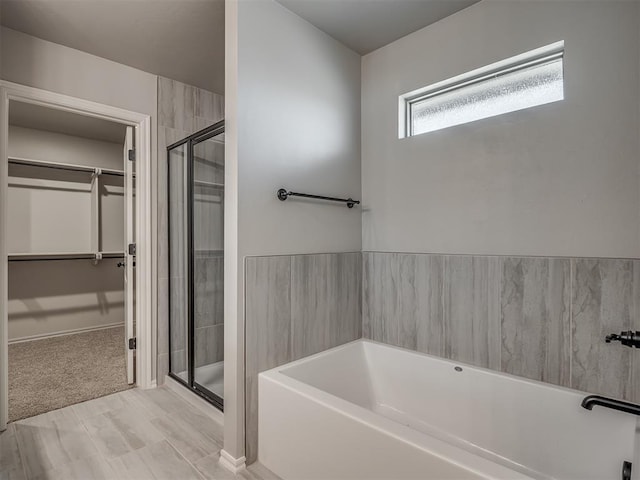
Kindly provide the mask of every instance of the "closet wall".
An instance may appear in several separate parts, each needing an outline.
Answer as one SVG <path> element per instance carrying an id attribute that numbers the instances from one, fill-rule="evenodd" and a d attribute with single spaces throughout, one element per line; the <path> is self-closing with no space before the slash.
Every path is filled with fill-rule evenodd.
<path id="1" fill-rule="evenodd" d="M 9 209 L 7 246 L 10 254 L 38 253 L 91 252 L 95 243 L 93 223 L 100 217 L 100 235 L 97 240 L 100 251 L 119 252 L 123 250 L 124 236 L 124 202 L 123 177 L 104 175 L 100 176 L 98 204 L 93 204 L 91 196 L 92 172 L 74 172 L 22 165 L 9 165 Z M 124 324 L 123 270 L 116 265 L 123 259 L 111 258 L 95 262 L 91 260 L 61 260 L 9 261 L 9 342 Z M 10 125 L 9 136 L 9 157 L 82 165 L 123 170 L 122 144 L 102 141 Z M 94 211 L 97 207 L 100 213 L 96 218 Z"/>

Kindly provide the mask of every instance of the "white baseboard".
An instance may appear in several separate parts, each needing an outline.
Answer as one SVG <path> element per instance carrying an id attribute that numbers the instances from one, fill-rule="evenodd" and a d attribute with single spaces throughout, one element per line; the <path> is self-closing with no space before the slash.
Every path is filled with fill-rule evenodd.
<path id="1" fill-rule="evenodd" d="M 192 392 L 187 388 L 171 377 L 166 374 L 164 382 L 164 385 L 210 418 L 222 425 L 224 425 L 224 414 L 217 408 L 196 394 Z"/>
<path id="2" fill-rule="evenodd" d="M 221 466 L 235 474 L 236 474 L 246 469 L 246 457 L 244 456 L 237 458 L 232 456 L 223 449 L 220 452 L 220 456 L 219 463 Z"/>
<path id="3" fill-rule="evenodd" d="M 120 323 L 115 323 L 104 325 L 88 327 L 84 327 L 56 332 L 15 338 L 13 339 L 9 339 L 8 344 L 21 343 L 31 341 L 57 337 L 62 336 L 96 331 L 124 326 L 124 322 L 118 322 Z"/>

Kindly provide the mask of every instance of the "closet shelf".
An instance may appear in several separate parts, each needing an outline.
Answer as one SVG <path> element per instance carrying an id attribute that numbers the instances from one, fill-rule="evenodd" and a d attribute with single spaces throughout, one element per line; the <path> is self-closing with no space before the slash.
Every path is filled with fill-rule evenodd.
<path id="1" fill-rule="evenodd" d="M 113 252 L 100 252 L 102 256 L 102 258 L 123 258 L 125 257 L 125 253 L 123 252 L 115 252 L 111 251 Z"/>
<path id="2" fill-rule="evenodd" d="M 102 174 L 124 176 L 125 172 L 121 170 L 90 166 L 84 165 L 80 165 L 31 159 L 16 157 L 9 157 L 9 162 L 10 164 L 31 166 L 56 169 L 63 170 L 83 172 L 88 172 L 92 173 L 99 169 Z"/>
<path id="3" fill-rule="evenodd" d="M 26 261 L 49 260 L 74 260 L 85 259 L 94 260 L 98 259 L 98 254 L 85 252 L 66 252 L 62 253 L 58 252 L 59 253 L 10 253 L 8 256 L 9 261 Z M 102 259 L 109 258 L 124 258 L 124 252 L 98 252 Z"/>

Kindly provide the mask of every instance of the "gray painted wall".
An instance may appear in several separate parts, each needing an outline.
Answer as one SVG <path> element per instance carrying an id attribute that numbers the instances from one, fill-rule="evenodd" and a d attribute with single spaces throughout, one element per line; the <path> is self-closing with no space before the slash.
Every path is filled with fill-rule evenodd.
<path id="1" fill-rule="evenodd" d="M 637 258 L 640 254 L 639 200 L 640 124 L 640 3 L 632 1 L 532 1 L 512 2 L 485 0 L 367 55 L 362 58 L 362 143 L 363 249 L 375 251 L 475 254 L 606 257 Z M 559 40 L 565 40 L 565 101 L 558 102 L 405 139 L 398 139 L 398 95 Z"/>
<path id="2" fill-rule="evenodd" d="M 154 122 L 156 117 L 156 76 L 124 65 L 60 45 L 45 41 L 1 26 L 0 48 L 2 53 L 2 79 L 21 84 L 68 95 L 151 115 Z"/>

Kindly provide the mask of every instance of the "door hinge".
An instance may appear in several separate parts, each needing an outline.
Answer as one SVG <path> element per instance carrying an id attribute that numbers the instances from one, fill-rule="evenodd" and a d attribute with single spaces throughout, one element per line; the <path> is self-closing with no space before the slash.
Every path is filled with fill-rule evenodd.
<path id="1" fill-rule="evenodd" d="M 128 341 L 128 346 L 129 350 L 136 350 L 137 345 L 136 338 L 130 338 Z"/>
<path id="2" fill-rule="evenodd" d="M 135 150 L 133 149 L 129 149 L 128 152 L 128 157 L 129 161 L 135 161 L 136 157 Z"/>
<path id="3" fill-rule="evenodd" d="M 136 255 L 136 244 L 134 243 L 128 245 L 128 254 L 131 255 Z"/>

